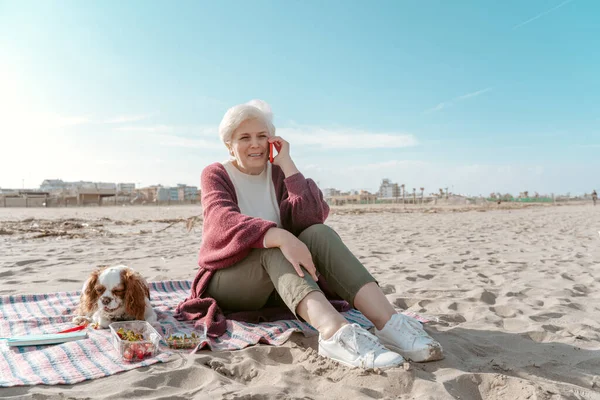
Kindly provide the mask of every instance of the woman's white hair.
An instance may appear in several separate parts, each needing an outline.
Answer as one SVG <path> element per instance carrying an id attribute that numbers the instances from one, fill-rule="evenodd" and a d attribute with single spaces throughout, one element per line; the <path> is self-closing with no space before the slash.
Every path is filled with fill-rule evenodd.
<path id="1" fill-rule="evenodd" d="M 247 120 L 258 119 L 264 122 L 271 136 L 275 134 L 275 127 L 273 124 L 273 115 L 269 104 L 261 100 L 252 100 L 246 103 L 234 106 L 227 110 L 219 126 L 219 136 L 224 143 L 231 142 L 234 131 L 238 128 L 240 124 Z"/>

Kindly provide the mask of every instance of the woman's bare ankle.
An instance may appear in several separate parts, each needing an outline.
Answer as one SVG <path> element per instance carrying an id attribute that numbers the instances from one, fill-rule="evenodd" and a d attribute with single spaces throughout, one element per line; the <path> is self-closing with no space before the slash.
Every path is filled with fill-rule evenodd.
<path id="1" fill-rule="evenodd" d="M 319 333 L 322 338 L 326 340 L 330 338 L 342 327 L 347 324 L 346 319 L 333 307 L 329 301 L 321 291 L 312 291 L 301 300 L 296 309 L 297 314 L 315 328 Z"/>
<path id="2" fill-rule="evenodd" d="M 328 340 L 340 329 L 344 326 L 348 324 L 348 323 L 349 322 L 346 321 L 335 324 L 331 324 L 325 327 L 323 327 L 319 329 L 319 333 L 322 339 L 327 340 Z"/>

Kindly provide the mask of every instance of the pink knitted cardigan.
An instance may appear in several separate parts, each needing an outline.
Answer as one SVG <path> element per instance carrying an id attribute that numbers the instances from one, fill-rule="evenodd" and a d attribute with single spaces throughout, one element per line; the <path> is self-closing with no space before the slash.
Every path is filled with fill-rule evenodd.
<path id="1" fill-rule="evenodd" d="M 197 325 L 205 325 L 210 336 L 217 337 L 226 332 L 226 319 L 215 300 L 204 295 L 214 271 L 232 266 L 246 257 L 253 248 L 264 248 L 263 239 L 269 229 L 277 225 L 273 222 L 241 214 L 234 186 L 222 163 L 214 163 L 204 169 L 201 176 L 201 198 L 204 218 L 202 240 L 199 253 L 199 269 L 193 282 L 190 296 L 177 306 L 176 317 L 182 320 L 198 320 Z M 311 225 L 323 223 L 328 216 L 329 208 L 320 190 L 313 180 L 305 178 L 300 172 L 286 178 L 280 167 L 272 165 L 272 177 L 279 206 L 282 227 L 296 236 Z M 249 313 L 237 313 L 235 319 L 250 320 L 270 320 L 285 315 L 280 312 L 268 313 L 264 315 Z M 324 282 L 319 279 L 319 283 L 328 297 L 335 298 Z M 347 305 L 336 304 L 338 309 L 348 309 Z"/>

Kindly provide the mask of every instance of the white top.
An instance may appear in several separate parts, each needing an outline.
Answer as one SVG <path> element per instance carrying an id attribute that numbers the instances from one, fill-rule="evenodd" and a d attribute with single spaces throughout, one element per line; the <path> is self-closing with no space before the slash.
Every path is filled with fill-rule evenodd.
<path id="1" fill-rule="evenodd" d="M 260 175 L 252 175 L 246 174 L 238 170 L 233 164 L 231 159 L 222 163 L 226 170 L 234 186 L 238 201 L 238 205 L 242 214 L 274 222 L 281 228 L 281 223 L 279 207 L 272 178 L 272 165 L 268 162 L 266 167 Z"/>

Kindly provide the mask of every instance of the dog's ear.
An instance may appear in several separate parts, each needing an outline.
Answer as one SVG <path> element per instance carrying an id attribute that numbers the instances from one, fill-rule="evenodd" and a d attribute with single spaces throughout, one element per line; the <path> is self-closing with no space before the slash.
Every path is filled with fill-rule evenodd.
<path id="1" fill-rule="evenodd" d="M 100 274 L 100 270 L 94 270 L 91 274 L 87 281 L 85 282 L 80 299 L 79 310 L 80 310 L 79 315 L 84 315 L 93 313 L 96 310 L 97 306 L 98 295 L 96 291 L 96 287 Z"/>
<path id="2" fill-rule="evenodd" d="M 122 272 L 122 281 L 125 285 L 125 303 L 126 313 L 138 320 L 144 320 L 145 308 L 145 302 L 147 297 L 148 287 L 140 274 L 131 269 L 127 269 Z"/>

